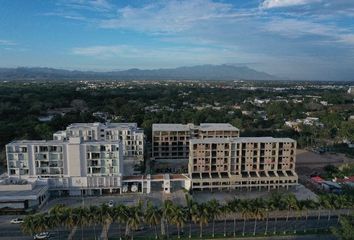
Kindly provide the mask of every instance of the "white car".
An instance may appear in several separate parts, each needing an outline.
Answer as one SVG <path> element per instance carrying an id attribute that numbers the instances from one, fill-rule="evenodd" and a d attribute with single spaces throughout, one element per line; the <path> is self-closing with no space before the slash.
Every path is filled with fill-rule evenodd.
<path id="1" fill-rule="evenodd" d="M 9 222 L 12 224 L 19 224 L 24 222 L 23 219 L 19 218 L 15 218 L 17 219 L 13 219 Z"/>
<path id="2" fill-rule="evenodd" d="M 108 203 L 109 208 L 110 207 L 113 207 L 114 205 L 114 201 L 112 200 L 111 199 Z"/>
<path id="3" fill-rule="evenodd" d="M 37 234 L 32 238 L 37 239 L 49 239 L 51 236 L 49 232 L 42 232 Z"/>

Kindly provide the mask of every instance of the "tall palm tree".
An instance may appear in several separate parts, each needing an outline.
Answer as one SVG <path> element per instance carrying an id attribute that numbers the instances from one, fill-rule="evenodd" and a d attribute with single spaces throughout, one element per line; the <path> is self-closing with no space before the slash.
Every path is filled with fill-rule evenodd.
<path id="1" fill-rule="evenodd" d="M 157 229 L 157 225 L 161 223 L 162 212 L 161 209 L 160 209 L 152 204 L 151 201 L 148 201 L 147 206 L 145 210 L 144 217 L 145 222 L 151 226 L 149 227 L 154 227 L 155 231 L 155 239 L 159 238 L 158 237 Z"/>
<path id="2" fill-rule="evenodd" d="M 285 196 L 284 201 L 287 207 L 286 223 L 288 223 L 288 221 L 291 210 L 298 210 L 298 202 L 294 194 L 287 194 L 289 195 Z M 286 232 L 286 230 L 284 230 L 284 235 Z"/>
<path id="3" fill-rule="evenodd" d="M 177 205 L 175 205 L 174 208 L 174 213 L 171 218 L 171 223 L 175 224 L 177 228 L 178 234 L 178 240 L 180 237 L 180 232 L 181 228 L 183 228 L 186 221 L 186 216 L 184 211 L 182 207 Z"/>
<path id="4" fill-rule="evenodd" d="M 64 224 L 64 225 L 70 232 L 68 238 L 68 240 L 71 240 L 75 234 L 77 229 L 77 218 L 72 208 L 68 208 L 66 206 L 63 210 L 63 219 L 65 219 Z"/>
<path id="5" fill-rule="evenodd" d="M 268 205 L 265 209 L 266 215 L 266 223 L 264 235 L 267 235 L 268 233 L 269 218 L 269 214 L 270 208 L 269 210 Z"/>
<path id="6" fill-rule="evenodd" d="M 191 234 L 193 218 L 194 214 L 193 210 L 194 202 L 190 195 L 188 194 L 186 194 L 185 197 L 186 203 L 185 212 L 186 212 L 189 223 L 189 238 L 191 238 Z"/>
<path id="7" fill-rule="evenodd" d="M 33 236 L 36 232 L 35 221 L 36 216 L 34 215 L 29 215 L 24 218 L 24 222 L 21 225 L 21 229 L 23 233 Z"/>
<path id="8" fill-rule="evenodd" d="M 167 238 L 169 238 L 169 224 L 171 223 L 171 219 L 174 213 L 174 205 L 172 201 L 170 200 L 165 200 L 163 204 L 162 211 L 161 228 L 161 233 L 163 237 L 167 232 Z M 167 230 L 165 233 L 165 225 Z"/>
<path id="9" fill-rule="evenodd" d="M 224 225 L 223 230 L 224 228 L 223 234 L 225 238 L 226 235 L 226 226 L 227 216 L 230 212 L 230 209 L 228 204 L 221 206 L 221 212 L 224 218 Z"/>
<path id="10" fill-rule="evenodd" d="M 60 227 L 64 226 L 63 225 L 64 220 L 63 217 L 63 212 L 65 208 L 65 205 L 63 204 L 57 204 L 49 210 L 50 221 L 51 223 L 52 228 L 57 228 L 57 233 L 60 240 Z"/>
<path id="11" fill-rule="evenodd" d="M 274 192 L 271 196 L 268 201 L 267 207 L 274 212 L 274 211 L 278 210 L 284 210 L 285 206 L 282 196 L 278 192 Z M 273 234 L 275 234 L 277 230 L 277 225 L 278 215 L 279 214 L 275 213 L 275 219 L 274 223 Z"/>
<path id="12" fill-rule="evenodd" d="M 122 239 L 121 226 L 127 222 L 128 218 L 128 211 L 126 206 L 121 204 L 115 206 L 112 212 L 112 220 L 118 224 L 119 238 L 120 240 Z"/>
<path id="13" fill-rule="evenodd" d="M 216 236 L 215 235 L 215 219 L 221 214 L 222 210 L 221 206 L 218 201 L 217 202 L 214 198 L 213 200 L 208 201 L 206 205 L 208 209 L 210 217 L 212 220 L 212 237 Z"/>
<path id="14" fill-rule="evenodd" d="M 251 214 L 254 219 L 254 226 L 253 235 L 255 235 L 256 234 L 257 220 L 260 220 L 264 218 L 264 212 L 265 206 L 262 198 L 256 198 L 258 199 L 254 199 L 251 203 L 250 210 Z"/>
<path id="15" fill-rule="evenodd" d="M 209 214 L 208 209 L 205 203 L 201 203 L 203 204 L 195 204 L 197 207 L 197 220 L 199 224 L 200 230 L 200 238 L 204 237 L 203 236 L 203 226 L 208 224 L 210 218 Z"/>
<path id="16" fill-rule="evenodd" d="M 94 234 L 94 239 L 96 240 L 97 235 L 96 233 L 97 217 L 99 214 L 99 207 L 92 205 L 90 205 L 88 210 L 87 217 L 88 225 L 93 226 Z"/>
<path id="17" fill-rule="evenodd" d="M 102 204 L 99 209 L 99 218 L 100 222 L 102 225 L 102 237 L 106 240 L 108 239 L 108 234 L 109 228 L 113 220 L 113 210 L 106 204 Z"/>
<path id="18" fill-rule="evenodd" d="M 235 238 L 236 234 L 236 216 L 237 214 L 240 210 L 240 202 L 242 202 L 238 199 L 234 198 L 232 201 L 228 202 L 228 207 L 233 216 L 233 235 Z"/>
<path id="19" fill-rule="evenodd" d="M 245 230 L 246 222 L 252 215 L 251 209 L 250 207 L 250 203 L 249 205 L 248 201 L 244 200 L 240 202 L 241 216 L 242 214 L 243 222 L 243 227 L 242 236 L 246 235 L 245 234 Z"/>
<path id="20" fill-rule="evenodd" d="M 130 235 L 133 240 L 133 232 L 138 229 L 143 221 L 142 203 L 140 200 L 136 205 L 128 207 L 127 210 L 126 232 L 125 234 L 128 238 Z"/>
<path id="21" fill-rule="evenodd" d="M 82 207 L 77 207 L 79 208 L 74 208 L 73 211 L 76 217 L 77 225 L 81 227 L 81 238 L 82 240 L 84 239 L 83 234 L 83 227 L 87 225 L 88 223 L 88 210 L 86 208 Z"/>
<path id="22" fill-rule="evenodd" d="M 39 213 L 35 215 L 35 219 L 34 220 L 35 224 L 35 228 L 37 231 L 38 232 L 43 232 L 48 230 L 49 228 L 48 219 L 48 215 L 45 213 Z"/>

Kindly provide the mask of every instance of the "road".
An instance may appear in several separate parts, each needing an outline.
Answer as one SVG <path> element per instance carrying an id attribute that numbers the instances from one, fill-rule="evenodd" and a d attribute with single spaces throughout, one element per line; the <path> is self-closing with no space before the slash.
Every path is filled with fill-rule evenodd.
<path id="1" fill-rule="evenodd" d="M 269 219 L 267 228 L 266 220 L 256 222 L 256 234 L 264 234 L 266 231 L 268 236 L 273 234 L 274 232 L 281 233 L 285 231 L 288 233 L 301 232 L 319 229 L 322 230 L 332 226 L 336 226 L 338 221 L 337 217 L 333 217 L 328 221 L 328 217 L 322 216 L 319 221 L 316 217 L 312 217 L 305 221 L 305 219 L 297 220 L 293 218 L 288 220 L 282 219 L 275 221 L 275 219 Z M 24 235 L 21 231 L 19 224 L 10 224 L 9 221 L 14 216 L 1 216 L 0 221 L 0 240 L 10 239 L 13 240 L 26 240 L 33 239 L 33 237 Z M 94 229 L 93 225 L 92 227 L 85 227 L 82 229 L 79 227 L 73 239 L 98 239 L 101 233 L 102 227 L 97 225 Z M 141 231 L 134 231 L 134 236 L 143 239 L 147 239 L 147 236 L 151 236 L 151 239 L 154 239 L 155 230 L 145 225 Z M 112 238 L 119 239 L 120 233 L 124 235 L 124 226 L 120 229 L 118 224 L 113 223 L 110 227 L 109 232 L 109 237 Z M 59 231 L 52 231 L 53 235 L 54 235 L 52 239 L 67 239 L 69 232 L 66 230 L 62 229 Z M 245 222 L 245 231 L 246 235 L 252 236 L 255 226 L 255 222 L 252 220 Z M 215 234 L 222 237 L 224 233 L 224 221 L 217 221 L 215 224 Z M 232 237 L 234 232 L 234 222 L 229 220 L 226 224 L 225 232 L 227 237 Z M 244 221 L 242 220 L 237 220 L 235 226 L 236 236 L 241 236 L 243 231 Z M 212 225 L 211 223 L 203 228 L 204 237 L 210 237 L 212 232 Z M 199 236 L 200 230 L 199 225 L 192 224 L 192 236 Z M 186 224 L 180 235 L 187 238 L 189 234 L 189 224 Z M 175 226 L 171 225 L 168 228 L 168 234 L 177 236 L 177 230 Z M 307 237 L 303 238 L 299 237 L 295 239 L 311 239 Z M 328 236 L 327 239 L 336 239 Z M 158 232 L 161 230 L 158 226 Z"/>

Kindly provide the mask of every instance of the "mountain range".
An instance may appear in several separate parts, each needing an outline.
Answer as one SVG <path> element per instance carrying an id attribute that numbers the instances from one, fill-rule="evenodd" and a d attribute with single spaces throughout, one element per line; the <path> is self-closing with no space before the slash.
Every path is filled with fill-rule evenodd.
<path id="1" fill-rule="evenodd" d="M 220 65 L 201 65 L 184 67 L 146 70 L 134 68 L 126 70 L 101 72 L 91 71 L 66 70 L 60 69 L 36 67 L 0 68 L 0 80 L 81 80 L 276 80 L 280 78 L 264 72 L 257 71 L 245 66 L 238 66 L 224 64 Z"/>

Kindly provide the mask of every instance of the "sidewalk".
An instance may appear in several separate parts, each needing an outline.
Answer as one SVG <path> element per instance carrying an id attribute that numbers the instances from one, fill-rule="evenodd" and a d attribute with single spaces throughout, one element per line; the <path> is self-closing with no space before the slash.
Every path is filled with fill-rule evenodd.
<path id="1" fill-rule="evenodd" d="M 312 235 L 294 236 L 278 236 L 260 237 L 246 237 L 242 238 L 238 237 L 234 238 L 217 238 L 217 240 L 223 240 L 238 239 L 247 240 L 274 240 L 272 239 L 281 240 L 319 240 L 317 239 L 326 240 L 337 240 L 337 238 L 335 236 L 331 235 L 325 235 L 319 234 L 321 235 Z M 211 239 L 206 239 L 209 240 L 215 240 L 215 238 L 209 238 Z"/>

